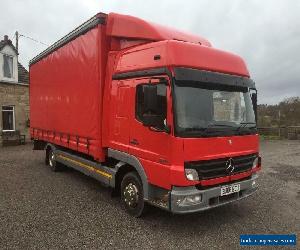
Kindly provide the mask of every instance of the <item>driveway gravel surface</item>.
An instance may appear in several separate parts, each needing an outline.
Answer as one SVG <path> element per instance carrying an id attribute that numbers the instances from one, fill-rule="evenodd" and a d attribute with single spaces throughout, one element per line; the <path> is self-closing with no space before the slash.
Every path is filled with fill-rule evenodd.
<path id="1" fill-rule="evenodd" d="M 260 186 L 259 191 L 250 198 L 201 213 L 185 215 L 174 215 L 156 208 L 151 208 L 143 218 L 138 219 L 130 217 L 122 209 L 118 198 L 112 198 L 110 190 L 101 186 L 98 182 L 74 170 L 54 173 L 44 165 L 44 151 L 32 151 L 32 144 L 21 146 L 0 148 L 0 249 L 53 249 L 68 248 L 91 249 L 200 249 L 240 249 L 239 240 L 240 234 L 284 234 L 297 233 L 299 242 L 300 222 L 300 141 L 261 141 L 261 150 L 263 166 L 258 182 Z"/>

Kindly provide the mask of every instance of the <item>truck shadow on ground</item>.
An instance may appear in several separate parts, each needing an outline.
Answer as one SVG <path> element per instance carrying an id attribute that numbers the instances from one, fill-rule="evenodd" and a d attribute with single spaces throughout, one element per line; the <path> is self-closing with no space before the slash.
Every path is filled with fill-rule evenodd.
<path id="1" fill-rule="evenodd" d="M 192 225 L 196 226 L 211 225 L 217 226 L 225 223 L 230 223 L 234 220 L 242 220 L 243 216 L 247 216 L 251 215 L 251 210 L 245 207 L 238 202 L 233 204 L 227 204 L 223 206 L 217 207 L 210 210 L 188 214 L 173 214 L 155 207 L 149 207 L 147 213 L 143 219 L 145 221 L 151 221 L 156 219 L 160 220 L 163 219 L 164 223 L 171 224 L 182 225 L 182 227 L 186 227 L 188 222 L 189 227 Z M 237 213 L 237 209 L 239 210 Z"/>
<path id="2" fill-rule="evenodd" d="M 189 232 L 195 230 L 199 233 L 204 232 L 209 228 L 217 228 L 225 224 L 229 224 L 233 221 L 238 221 L 243 222 L 244 217 L 251 216 L 253 210 L 242 201 L 240 201 L 201 212 L 189 214 L 174 214 L 156 207 L 150 206 L 148 204 L 145 215 L 137 219 L 130 216 L 122 209 L 120 198 L 111 196 L 111 189 L 103 186 L 95 180 L 73 169 L 67 169 L 64 173 L 74 179 L 79 185 L 83 185 L 91 191 L 96 192 L 97 196 L 91 201 L 97 203 L 105 199 L 108 203 L 109 206 L 114 206 L 114 210 L 118 210 L 116 216 L 120 216 L 133 223 L 142 223 L 154 230 L 162 230 L 162 228 L 170 232 L 179 231 L 184 230 L 188 225 L 189 229 Z"/>

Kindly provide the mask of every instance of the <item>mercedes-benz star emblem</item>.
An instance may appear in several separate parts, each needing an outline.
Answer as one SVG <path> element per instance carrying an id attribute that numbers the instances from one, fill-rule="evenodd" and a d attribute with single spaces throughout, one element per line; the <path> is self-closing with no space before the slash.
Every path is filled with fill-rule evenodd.
<path id="1" fill-rule="evenodd" d="M 227 173 L 232 173 L 233 172 L 235 168 L 233 163 L 233 159 L 231 157 L 226 163 L 226 169 Z"/>

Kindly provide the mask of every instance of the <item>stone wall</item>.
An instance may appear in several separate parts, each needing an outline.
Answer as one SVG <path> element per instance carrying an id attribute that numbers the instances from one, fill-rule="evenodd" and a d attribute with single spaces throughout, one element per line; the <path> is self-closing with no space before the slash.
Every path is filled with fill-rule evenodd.
<path id="1" fill-rule="evenodd" d="M 15 124 L 16 128 L 15 129 L 20 131 L 20 133 L 26 135 L 26 141 L 30 140 L 29 129 L 28 125 L 29 113 L 29 85 L 24 85 L 8 83 L 4 83 L 0 82 L 0 132 L 2 132 L 2 125 L 3 127 L 2 118 L 2 106 L 11 105 L 15 106 Z M 2 143 L 2 139 L 0 135 L 0 146 Z"/>

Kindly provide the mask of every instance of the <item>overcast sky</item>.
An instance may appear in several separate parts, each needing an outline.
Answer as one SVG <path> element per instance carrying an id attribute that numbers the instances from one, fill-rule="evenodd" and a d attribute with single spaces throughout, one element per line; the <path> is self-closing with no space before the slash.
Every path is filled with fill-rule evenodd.
<path id="1" fill-rule="evenodd" d="M 31 0 L 21 0 L 7 1 L 1 0 L 0 31 L 1 40 L 6 33 L 12 39 L 16 29 L 21 34 L 28 36 L 50 45 L 80 24 L 98 12 L 115 12 L 132 15 L 154 22 L 190 32 L 207 38 L 214 47 L 233 52 L 243 57 L 247 63 L 251 76 L 255 80 L 259 93 L 259 103 L 276 103 L 289 96 L 300 96 L 300 0 L 294 0 L 214 0 L 153 0 L 149 1 L 135 0 L 54 0 L 49 1 Z M 19 60 L 27 69 L 29 60 L 47 47 L 34 42 L 21 36 L 19 43 Z"/>

